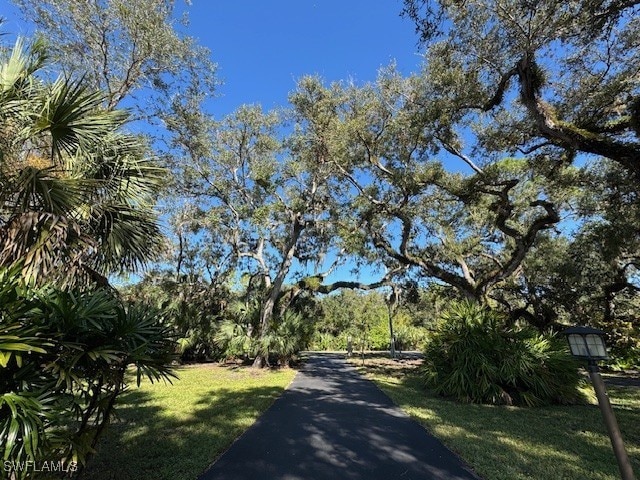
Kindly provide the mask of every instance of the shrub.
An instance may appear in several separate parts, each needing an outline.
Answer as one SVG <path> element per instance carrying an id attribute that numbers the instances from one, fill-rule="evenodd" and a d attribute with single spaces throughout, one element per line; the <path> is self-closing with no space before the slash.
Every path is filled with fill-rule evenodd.
<path id="1" fill-rule="evenodd" d="M 394 330 L 394 333 L 396 340 L 395 344 L 396 350 L 400 351 L 419 350 L 424 348 L 426 341 L 426 337 L 427 329 L 422 328 L 409 325 L 407 326 L 402 326 Z"/>
<path id="2" fill-rule="evenodd" d="M 313 324 L 309 319 L 304 319 L 301 314 L 287 311 L 280 316 L 274 318 L 268 330 L 260 340 L 261 344 L 261 350 L 268 353 L 270 360 L 282 365 L 288 365 L 295 355 L 302 350 L 308 347 L 313 331 Z"/>
<path id="3" fill-rule="evenodd" d="M 109 290 L 94 290 L 65 292 L 49 287 L 36 288 L 23 284 L 19 270 L 0 269 L 0 408 L 0 432 L 3 460 L 16 464 L 54 459 L 59 459 L 68 465 L 72 461 L 83 464 L 96 445 L 97 440 L 112 415 L 116 399 L 125 389 L 124 373 L 129 366 L 135 366 L 139 379 L 144 375 L 153 380 L 172 377 L 171 366 L 175 347 L 170 331 L 152 309 L 122 304 Z M 34 473 L 25 470 L 11 472 L 14 478 L 23 478 Z"/>
<path id="4" fill-rule="evenodd" d="M 270 360 L 282 365 L 288 365 L 293 356 L 310 344 L 313 331 L 313 321 L 304 318 L 302 314 L 289 311 L 274 317 L 266 332 L 260 337 L 256 337 L 259 311 L 259 307 L 256 305 L 245 309 L 236 308 L 236 314 L 232 315 L 221 323 L 219 329 L 214 338 L 215 344 L 221 351 L 223 358 L 242 358 L 246 360 L 253 358 L 260 352 L 265 352 Z"/>
<path id="5" fill-rule="evenodd" d="M 368 345 L 371 350 L 382 351 L 390 349 L 390 335 L 388 319 L 383 318 L 381 319 L 376 319 L 375 323 L 373 323 L 368 332 Z"/>
<path id="6" fill-rule="evenodd" d="M 259 323 L 259 304 L 255 303 L 234 302 L 229 309 L 225 318 L 219 326 L 217 331 L 214 336 L 214 343 L 216 347 L 221 353 L 220 359 L 240 358 L 246 361 L 255 354 L 257 350 L 255 336 L 255 332 L 257 332 Z"/>
<path id="7" fill-rule="evenodd" d="M 579 402 L 583 399 L 579 387 L 582 382 L 577 363 L 569 354 L 565 343 L 551 335 L 542 335 L 527 329 L 506 328 L 503 317 L 499 313 L 469 302 L 455 303 L 442 315 L 426 346 L 423 373 L 426 385 L 440 395 L 453 397 L 464 402 L 532 406 L 554 403 L 566 404 Z"/>
<path id="8" fill-rule="evenodd" d="M 347 350 L 347 334 L 335 335 L 325 332 L 321 332 L 315 331 L 312 336 L 309 348 L 312 350 L 326 351 Z"/>

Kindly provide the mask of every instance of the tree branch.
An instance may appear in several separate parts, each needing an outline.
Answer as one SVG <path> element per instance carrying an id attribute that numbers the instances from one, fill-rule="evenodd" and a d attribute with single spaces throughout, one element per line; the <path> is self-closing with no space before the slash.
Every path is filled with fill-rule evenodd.
<path id="1" fill-rule="evenodd" d="M 299 288 L 304 289 L 311 290 L 316 293 L 327 294 L 339 289 L 347 288 L 349 289 L 372 290 L 393 284 L 392 283 L 392 279 L 406 270 L 406 266 L 400 266 L 387 272 L 383 277 L 383 278 L 375 282 L 367 283 L 356 281 L 339 281 L 329 284 L 324 285 L 324 284 L 310 288 L 304 279 L 297 283 Z"/>
<path id="2" fill-rule="evenodd" d="M 636 144 L 617 141 L 606 137 L 594 130 L 588 130 L 558 119 L 554 110 L 539 97 L 540 81 L 538 67 L 532 54 L 526 53 L 518 63 L 516 67 L 520 85 L 520 97 L 523 104 L 529 112 L 542 136 L 551 142 L 564 148 L 590 153 L 608 158 L 618 163 L 635 176 L 640 178 L 640 150 Z"/>
<path id="3" fill-rule="evenodd" d="M 517 67 L 515 67 L 502 75 L 495 92 L 491 99 L 490 99 L 480 108 L 485 112 L 490 110 L 499 105 L 502 101 L 504 97 L 504 94 L 511 78 L 515 76 L 518 72 Z"/>
<path id="4" fill-rule="evenodd" d="M 496 221 L 497 227 L 514 241 L 515 246 L 509 258 L 495 270 L 488 275 L 479 283 L 477 288 L 482 291 L 486 291 L 490 287 L 512 275 L 520 266 L 526 255 L 534 244 L 536 237 L 541 230 L 548 229 L 552 227 L 561 220 L 559 215 L 552 203 L 544 200 L 537 200 L 530 203 L 530 207 L 541 207 L 545 210 L 546 214 L 537 218 L 529 227 L 525 233 L 521 234 L 516 230 L 510 227 L 506 226 L 506 212 L 512 212 L 512 204 L 504 205 Z"/>
<path id="5" fill-rule="evenodd" d="M 484 171 L 474 163 L 471 159 L 456 148 L 452 146 L 449 142 L 444 141 L 439 138 L 438 139 L 442 144 L 446 151 L 459 158 L 465 162 L 470 168 L 480 175 L 484 175 Z"/>

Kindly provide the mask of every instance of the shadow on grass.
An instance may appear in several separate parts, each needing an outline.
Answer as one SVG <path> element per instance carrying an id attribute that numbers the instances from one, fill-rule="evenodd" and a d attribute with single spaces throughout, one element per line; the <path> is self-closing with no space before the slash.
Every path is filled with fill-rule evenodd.
<path id="1" fill-rule="evenodd" d="M 381 387 L 393 400 L 461 456 L 486 480 L 527 479 L 570 479 L 611 480 L 619 478 L 618 467 L 598 407 L 594 405 L 556 406 L 533 408 L 525 408 L 464 404 L 433 395 L 424 389 L 420 377 L 409 367 L 405 368 L 400 381 L 390 365 L 370 366 L 365 369 L 375 377 Z M 612 403 L 635 471 L 640 471 L 640 398 L 640 389 L 616 387 L 609 389 Z"/>
<path id="2" fill-rule="evenodd" d="M 284 388 L 271 386 L 245 387 L 239 391 L 223 388 L 215 388 L 198 393 L 199 400 L 190 403 L 191 407 L 183 410 L 179 408 L 182 393 L 180 388 L 172 388 L 172 393 L 164 396 L 163 401 L 174 402 L 173 408 L 169 409 L 160 406 L 156 397 L 147 391 L 133 389 L 122 395 L 116 417 L 99 443 L 97 453 L 91 460 L 80 478 L 88 480 L 130 480 L 194 479 L 211 464 L 282 392 Z"/>

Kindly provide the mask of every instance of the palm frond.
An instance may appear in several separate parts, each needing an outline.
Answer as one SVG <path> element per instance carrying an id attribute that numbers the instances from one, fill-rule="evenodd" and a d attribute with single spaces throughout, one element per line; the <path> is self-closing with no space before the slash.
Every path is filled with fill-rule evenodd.
<path id="1" fill-rule="evenodd" d="M 162 238 L 152 206 L 166 174 L 148 154 L 148 149 L 141 138 L 124 132 L 121 128 L 128 115 L 123 111 L 107 111 L 102 107 L 103 95 L 87 89 L 82 79 L 59 78 L 53 83 L 42 82 L 33 74 L 41 65 L 42 55 L 27 53 L 22 43 L 18 42 L 11 55 L 0 67 L 0 119 L 6 126 L 0 134 L 0 180 L 3 186 L 0 196 L 0 262 L 5 266 L 21 260 L 26 278 L 53 279 L 78 283 L 85 280 L 104 281 L 104 276 L 117 271 L 137 269 L 155 257 L 156 249 Z"/>
<path id="2" fill-rule="evenodd" d="M 501 314 L 471 302 L 462 302 L 453 305 L 442 316 L 426 347 L 423 375 L 426 385 L 437 393 L 467 402 L 532 406 L 550 403 L 573 403 L 582 401 L 582 394 L 579 389 L 580 378 L 575 361 L 568 355 L 564 344 L 560 344 L 548 335 L 540 335 L 528 330 L 516 330 L 507 328 Z"/>
<path id="3" fill-rule="evenodd" d="M 30 137 L 46 132 L 50 134 L 52 157 L 61 158 L 64 154 L 73 155 L 79 147 L 100 144 L 107 135 L 124 122 L 127 116 L 123 111 L 108 111 L 101 108 L 105 96 L 99 92 L 92 92 L 88 90 L 82 80 L 76 81 L 66 78 L 59 78 L 49 88 L 47 94 L 42 96 L 42 100 L 33 125 L 28 127 L 25 131 L 25 136 Z"/>
<path id="4" fill-rule="evenodd" d="M 0 65 L 0 98 L 6 99 L 8 95 L 13 93 L 20 88 L 21 84 L 27 79 L 33 70 L 30 66 L 30 59 L 28 54 L 25 49 L 23 38 L 18 38 L 12 50 L 9 58 Z"/>
<path id="5" fill-rule="evenodd" d="M 46 276 L 56 272 L 62 273 L 77 261 L 82 252 L 93 240 L 84 236 L 78 224 L 63 216 L 33 211 L 14 216 L 9 224 L 4 228 L 0 230 L 0 265 L 10 265 L 20 261 L 23 266 L 22 273 L 26 281 L 37 280 L 39 276 Z M 72 273 L 68 269 L 66 273 Z"/>
<path id="6" fill-rule="evenodd" d="M 92 190 L 90 182 L 86 180 L 57 176 L 53 166 L 42 169 L 29 166 L 17 172 L 16 176 L 10 179 L 10 185 L 11 197 L 4 200 L 12 204 L 7 206 L 15 214 L 20 214 L 32 211 L 40 211 L 60 215 L 70 214 L 77 206 L 85 200 L 87 193 Z"/>
<path id="7" fill-rule="evenodd" d="M 153 213 L 143 209 L 122 205 L 105 204 L 95 206 L 92 212 L 91 227 L 94 232 L 94 236 L 98 239 L 100 247 L 96 254 L 96 263 L 109 272 L 129 269 L 134 270 L 144 265 L 155 258 L 158 253 L 156 247 L 160 242 L 162 235 Z"/>

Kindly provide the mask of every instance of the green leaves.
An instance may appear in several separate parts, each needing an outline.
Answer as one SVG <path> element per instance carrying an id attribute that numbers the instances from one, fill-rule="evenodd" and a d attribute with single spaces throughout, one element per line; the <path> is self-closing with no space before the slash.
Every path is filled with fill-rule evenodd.
<path id="1" fill-rule="evenodd" d="M 23 365 L 22 354 L 18 354 L 15 352 L 42 353 L 47 353 L 45 349 L 39 346 L 38 346 L 42 341 L 36 337 L 27 337 L 12 335 L 0 335 L 0 367 L 6 368 L 13 355 L 15 357 L 16 363 L 19 368 Z M 14 326 L 14 330 L 18 328 L 18 326 Z"/>
<path id="2" fill-rule="evenodd" d="M 104 282 L 108 274 L 138 267 L 154 258 L 157 246 L 162 240 L 153 206 L 166 173 L 153 159 L 144 157 L 149 153 L 141 139 L 123 132 L 122 128 L 127 116 L 126 112 L 105 110 L 102 105 L 104 98 L 101 94 L 90 90 L 83 79 L 73 80 L 62 77 L 49 84 L 37 77 L 39 63 L 29 63 L 29 58 L 19 41 L 10 58 L 4 60 L 2 73 L 6 88 L 0 99 L 0 118 L 6 126 L 0 134 L 0 178 L 3 184 L 0 201 L 4 221 L 0 229 L 0 264 L 9 265 L 19 261 L 22 265 L 25 278 L 38 280 L 55 279 L 63 285 L 92 281 Z"/>
<path id="3" fill-rule="evenodd" d="M 43 405 L 32 393 L 20 394 L 9 392 L 0 395 L 0 412 L 8 410 L 9 415 L 0 415 L 0 436 L 3 440 L 4 447 L 3 452 L 3 460 L 12 460 L 17 461 L 36 458 L 43 440 Z"/>
<path id="4" fill-rule="evenodd" d="M 581 379 L 576 362 L 568 353 L 565 343 L 549 335 L 542 335 L 526 329 L 507 328 L 503 315 L 471 302 L 452 303 L 452 305 L 441 317 L 434 333 L 430 336 L 425 352 L 423 375 L 426 385 L 441 395 L 453 397 L 463 402 L 517 405 L 529 407 L 552 403 L 575 403 L 583 400 L 579 387 Z"/>
<path id="5" fill-rule="evenodd" d="M 94 447 L 96 439 L 110 418 L 115 400 L 126 387 L 124 374 L 128 367 L 135 368 L 139 381 L 143 375 L 154 381 L 175 377 L 171 369 L 175 348 L 173 331 L 162 322 L 162 316 L 153 308 L 123 304 L 110 290 L 61 291 L 51 287 L 35 288 L 23 283 L 18 267 L 10 271 L 0 269 L 0 351 L 0 427 L 3 443 L 3 458 L 14 462 L 55 458 L 72 458 L 83 463 Z"/>
<path id="6" fill-rule="evenodd" d="M 50 134 L 51 142 L 51 147 L 53 154 L 60 158 L 65 154 L 74 155 L 78 148 L 101 144 L 107 135 L 124 122 L 126 115 L 123 111 L 106 111 L 101 107 L 104 97 L 100 92 L 90 92 L 81 79 L 77 81 L 60 78 L 47 88 L 35 112 L 33 125 L 25 132 L 27 137 L 37 136 L 45 132 Z"/>

